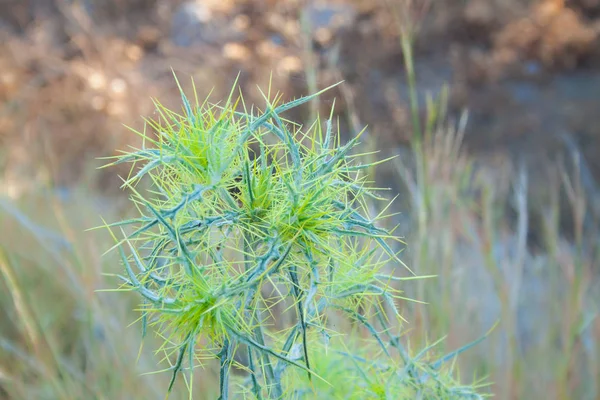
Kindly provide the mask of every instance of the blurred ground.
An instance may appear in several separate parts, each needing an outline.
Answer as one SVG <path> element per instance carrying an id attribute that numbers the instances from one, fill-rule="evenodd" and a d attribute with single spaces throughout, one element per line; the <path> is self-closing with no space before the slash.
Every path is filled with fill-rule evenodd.
<path id="1" fill-rule="evenodd" d="M 86 0 L 78 1 L 6 0 L 0 3 L 0 102 L 0 136 L 3 150 L 2 169 L 8 190 L 15 193 L 41 179 L 61 188 L 73 185 L 93 169 L 88 161 L 136 140 L 121 124 L 141 128 L 140 116 L 152 114 L 151 96 L 174 106 L 176 91 L 170 67 L 183 79 L 193 75 L 201 96 L 215 88 L 215 97 L 227 91 L 238 72 L 248 101 L 261 101 L 254 84 L 265 87 L 272 73 L 273 87 L 291 98 L 345 79 L 345 92 L 331 91 L 320 104 L 324 110 L 331 106 L 333 97 L 346 133 L 367 125 L 382 147 L 394 152 L 410 140 L 407 89 L 395 9 L 406 2 L 355 0 L 322 2 L 278 1 L 220 1 Z M 418 25 L 415 53 L 417 85 L 424 106 L 426 93 L 438 94 L 443 84 L 448 83 L 451 114 L 466 108 L 471 112 L 465 145 L 488 161 L 490 153 L 515 159 L 525 155 L 540 180 L 548 176 L 543 166 L 566 149 L 559 135 L 567 136 L 582 150 L 593 177 L 600 175 L 600 126 L 596 110 L 600 80 L 600 1 L 475 0 L 467 2 L 414 0 L 408 18 Z M 102 174 L 93 185 L 103 190 L 116 187 L 115 179 Z M 50 166 L 44 173 L 39 165 Z"/>
<path id="2" fill-rule="evenodd" d="M 519 162 L 528 170 L 525 199 L 505 213 L 464 189 L 464 180 L 472 177 L 467 156 L 454 154 L 454 141 L 442 139 L 423 153 L 431 163 L 429 176 L 411 179 L 409 167 L 401 180 L 395 169 L 382 169 L 378 181 L 399 191 L 410 205 L 415 221 L 422 210 L 429 220 L 406 226 L 414 231 L 409 244 L 409 263 L 446 278 L 444 290 L 417 291 L 418 298 L 447 301 L 441 313 L 415 317 L 417 326 L 440 336 L 450 332 L 451 346 L 458 347 L 473 336 L 471 312 L 486 330 L 499 313 L 514 319 L 500 345 L 466 362 L 472 371 L 493 352 L 518 361 L 506 362 L 508 379 L 500 377 L 489 367 L 505 398 L 519 398 L 510 386 L 510 371 L 521 376 L 521 393 L 550 394 L 557 376 L 565 379 L 564 387 L 584 387 L 577 379 L 596 385 L 576 364 L 586 362 L 586 374 L 593 377 L 600 363 L 597 341 L 600 325 L 591 324 L 598 312 L 597 253 L 600 192 L 596 184 L 600 176 L 600 0 L 399 0 L 287 1 L 265 0 L 79 0 L 0 0 L 0 193 L 16 200 L 41 187 L 49 187 L 67 199 L 82 188 L 95 196 L 117 194 L 119 183 L 115 169 L 95 171 L 100 158 L 139 141 L 123 124 L 141 130 L 144 116 L 153 116 L 152 97 L 171 107 L 181 107 L 171 67 L 189 92 L 192 76 L 201 99 L 213 89 L 213 100 L 225 96 L 237 75 L 247 103 L 264 104 L 257 86 L 283 92 L 287 100 L 344 80 L 344 84 L 325 94 L 317 107 L 326 113 L 333 103 L 344 133 L 352 134 L 368 125 L 367 141 L 388 155 L 398 155 L 410 165 L 411 126 L 405 65 L 398 33 L 407 20 L 419 28 L 414 45 L 414 61 L 422 118 L 426 119 L 427 93 L 443 95 L 442 85 L 448 84 L 448 114 L 455 117 L 466 107 L 470 114 L 464 141 L 469 154 L 485 172 L 473 185 L 481 192 L 496 191 L 509 198 Z M 555 165 L 562 160 L 568 168 L 575 154 L 578 158 L 574 181 Z M 317 110 L 307 106 L 289 117 L 304 122 Z M 591 249 L 583 258 L 574 242 L 585 236 Z M 594 328 L 570 347 L 571 327 L 579 332 Z M 520 359 L 529 343 L 539 342 L 538 353 Z M 552 375 L 543 368 L 559 364 L 564 361 L 565 370 Z M 512 353 L 505 350 L 512 333 L 520 338 Z M 583 231 L 582 211 L 585 219 L 594 218 L 591 229 Z M 482 267 L 489 264 L 507 275 L 503 278 Z M 554 215 L 560 215 L 560 229 L 553 231 Z M 566 350 L 547 356 L 557 343 Z M 545 251 L 523 245 L 524 237 Z M 505 301 L 520 290 L 517 300 Z M 587 325 L 580 327 L 579 312 Z M 556 332 L 545 336 L 539 330 Z"/>

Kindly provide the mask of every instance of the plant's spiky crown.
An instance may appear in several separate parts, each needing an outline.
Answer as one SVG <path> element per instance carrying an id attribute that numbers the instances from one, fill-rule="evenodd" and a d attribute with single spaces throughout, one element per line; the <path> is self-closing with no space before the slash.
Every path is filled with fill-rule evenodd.
<path id="1" fill-rule="evenodd" d="M 182 91 L 183 111 L 180 115 L 156 103 L 160 120 L 147 122 L 157 136 L 141 133 L 145 146 L 119 156 L 114 163 L 133 162 L 132 173 L 123 184 L 134 192 L 132 199 L 140 211 L 140 217 L 110 225 L 133 228 L 118 245 L 127 274 L 121 277 L 125 289 L 137 291 L 145 299 L 141 308 L 144 333 L 150 323 L 164 339 L 166 358 L 176 353 L 171 388 L 178 372 L 187 365 L 191 374 L 194 365 L 207 357 L 221 359 L 221 397 L 227 399 L 229 370 L 239 345 L 248 346 L 250 381 L 247 388 L 256 398 L 284 396 L 287 390 L 282 383 L 286 367 L 292 366 L 320 379 L 310 366 L 309 341 L 331 336 L 325 315 L 326 310 L 339 310 L 365 325 L 389 357 L 388 347 L 365 315 L 369 309 L 381 317 L 383 303 L 399 319 L 396 303 L 401 293 L 389 283 L 399 279 L 383 274 L 382 266 L 398 261 L 392 235 L 374 224 L 378 218 L 369 216 L 368 201 L 377 198 L 362 173 L 371 163 L 360 163 L 360 156 L 351 153 L 358 143 L 358 136 L 342 146 L 331 116 L 323 125 L 319 119 L 307 130 L 284 119 L 280 114 L 315 98 L 319 93 L 282 104 L 265 95 L 266 107 L 262 113 L 247 109 L 241 97 L 234 100 L 232 94 L 223 105 L 197 102 L 193 106 Z M 276 335 L 265 330 L 261 314 L 267 311 L 261 289 L 265 284 L 280 288 L 280 300 L 290 299 L 296 309 L 297 323 Z M 151 188 L 145 196 L 136 189 L 136 183 L 145 175 L 151 180 Z M 292 357 L 298 345 L 301 350 L 302 357 Z"/>

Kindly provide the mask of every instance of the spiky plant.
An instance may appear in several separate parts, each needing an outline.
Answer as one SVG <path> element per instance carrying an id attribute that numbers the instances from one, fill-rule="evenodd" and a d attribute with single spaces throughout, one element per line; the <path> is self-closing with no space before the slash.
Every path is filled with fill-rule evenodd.
<path id="1" fill-rule="evenodd" d="M 343 145 L 331 117 L 325 122 L 318 120 L 307 130 L 281 117 L 285 111 L 310 101 L 322 92 L 286 103 L 265 94 L 265 110 L 247 109 L 241 96 L 234 99 L 233 92 L 224 104 L 200 103 L 196 96 L 194 106 L 182 92 L 183 112 L 177 113 L 157 104 L 160 120 L 146 122 L 156 135 L 141 133 L 145 146 L 120 155 L 114 163 L 133 162 L 131 173 L 123 185 L 131 190 L 141 217 L 109 225 L 120 228 L 124 238 L 117 244 L 126 271 L 123 289 L 137 291 L 142 297 L 141 318 L 144 334 L 150 326 L 163 338 L 165 357 L 173 362 L 170 392 L 181 370 L 190 390 L 193 367 L 210 358 L 220 360 L 220 399 L 228 399 L 232 395 L 260 399 L 311 397 L 319 393 L 340 398 L 409 398 L 413 393 L 429 399 L 427 386 L 442 394 L 448 383 L 439 378 L 439 364 L 422 364 L 423 352 L 412 359 L 391 330 L 401 318 L 396 304 L 402 297 L 396 286 L 403 279 L 384 273 L 384 267 L 402 264 L 397 256 L 397 238 L 375 225 L 381 214 L 371 217 L 368 204 L 379 199 L 361 173 L 374 165 L 360 162 L 360 155 L 353 154 L 358 136 Z M 371 334 L 379 350 L 369 354 L 358 343 L 349 350 L 333 352 L 329 361 L 321 350 L 335 334 L 328 319 L 343 314 L 362 325 Z M 276 288 L 275 302 L 286 302 L 294 307 L 295 322 L 278 331 L 269 329 L 265 320 L 274 298 L 265 298 L 266 287 Z M 345 356 L 343 371 L 361 391 L 341 389 L 339 396 L 327 388 L 340 384 L 333 379 L 336 369 L 321 368 L 328 363 L 340 363 Z M 234 354 L 245 348 L 247 365 L 236 365 L 248 372 L 247 379 L 232 385 L 229 372 L 237 362 Z M 151 188 L 142 194 L 135 186 L 145 176 L 150 179 Z M 464 389 L 464 397 L 475 396 L 472 391 Z M 304 379 L 291 379 L 302 370 Z"/>

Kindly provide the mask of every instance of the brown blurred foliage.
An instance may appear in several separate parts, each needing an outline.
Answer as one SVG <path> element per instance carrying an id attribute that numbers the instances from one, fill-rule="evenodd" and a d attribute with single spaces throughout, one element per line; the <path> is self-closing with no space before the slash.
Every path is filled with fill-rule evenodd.
<path id="1" fill-rule="evenodd" d="M 188 77 L 194 77 L 201 98 L 215 88 L 214 99 L 227 92 L 238 73 L 248 102 L 262 104 L 262 97 L 255 85 L 269 86 L 291 98 L 345 79 L 345 87 L 326 94 L 319 105 L 326 110 L 336 97 L 336 110 L 345 132 L 367 126 L 390 153 L 411 139 L 403 58 L 398 38 L 398 20 L 393 11 L 408 5 L 409 19 L 419 31 L 414 41 L 418 92 L 436 94 L 444 83 L 450 84 L 450 112 L 470 108 L 472 117 L 465 141 L 473 150 L 526 149 L 537 157 L 552 157 L 562 146 L 554 137 L 554 131 L 565 130 L 590 144 L 583 149 L 595 172 L 600 169 L 593 161 L 600 150 L 595 112 L 584 95 L 567 98 L 554 80 L 566 73 L 578 73 L 600 66 L 598 1 L 473 0 L 468 2 L 416 0 L 352 0 L 329 2 L 274 1 L 96 0 L 19 0 L 0 2 L 0 140 L 4 180 L 20 186 L 41 180 L 53 185 L 68 186 L 91 176 L 93 169 L 100 164 L 94 157 L 109 155 L 128 144 L 136 144 L 136 136 L 122 126 L 143 127 L 141 116 L 153 116 L 152 96 L 173 107 L 178 100 L 171 67 L 190 89 Z M 535 85 L 532 104 L 520 104 L 521 85 L 514 90 L 505 83 Z M 101 173 L 93 184 L 100 188 L 116 187 L 118 182 L 112 171 Z M 565 110 L 557 124 L 545 125 L 546 117 L 559 108 Z M 301 121 L 310 114 L 307 109 L 290 117 Z M 554 100 L 546 101 L 548 87 Z"/>

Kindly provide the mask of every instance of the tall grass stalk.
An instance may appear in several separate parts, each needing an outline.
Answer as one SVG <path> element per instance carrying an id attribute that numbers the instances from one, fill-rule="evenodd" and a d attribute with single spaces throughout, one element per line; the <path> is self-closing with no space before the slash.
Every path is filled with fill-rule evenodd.
<path id="1" fill-rule="evenodd" d="M 496 319 L 500 320 L 498 332 L 475 351 L 460 359 L 459 364 L 470 373 L 488 374 L 494 383 L 490 390 L 500 399 L 520 398 L 593 399 L 598 396 L 598 385 L 594 375 L 598 370 L 600 355 L 597 345 L 600 335 L 597 300 L 600 281 L 594 267 L 598 262 L 597 242 L 598 222 L 594 215 L 595 185 L 575 144 L 567 138 L 567 148 L 572 168 L 559 167 L 548 185 L 549 201 L 544 204 L 531 204 L 529 172 L 522 163 L 515 169 L 511 163 L 493 170 L 462 149 L 467 114 L 454 121 L 446 117 L 447 93 L 443 89 L 438 99 L 425 101 L 425 125 L 413 123 L 420 114 L 414 66 L 407 65 L 405 71 L 409 86 L 410 107 L 413 118 L 410 159 L 396 161 L 398 173 L 411 196 L 410 213 L 414 221 L 408 240 L 409 262 L 420 275 L 438 274 L 440 283 L 436 288 L 419 281 L 407 292 L 413 296 L 430 300 L 429 307 L 415 306 L 410 312 L 420 325 L 411 337 L 419 343 L 423 331 L 440 335 L 449 333 L 448 343 L 472 334 L 474 329 L 484 329 Z M 406 63 L 413 64 L 411 21 L 406 21 L 412 2 L 402 0 L 398 9 L 399 35 Z M 562 232 L 559 223 L 561 211 L 560 199 L 564 194 L 572 210 L 573 232 Z M 537 218 L 542 220 L 541 242 L 537 249 L 530 247 L 529 238 L 533 228 L 529 222 Z"/>
<path id="2" fill-rule="evenodd" d="M 88 205 L 92 203 L 92 195 L 78 195 L 67 203 L 43 193 L 32 193 L 17 203 L 7 199 L 0 199 L 0 314 L 3 322 L 0 327 L 0 397 L 10 399 L 76 399 L 85 398 L 106 399 L 126 397 L 156 398 L 162 395 L 165 383 L 162 377 L 139 376 L 143 372 L 150 372 L 156 368 L 157 360 L 143 354 L 138 358 L 138 336 L 136 331 L 123 328 L 135 318 L 129 308 L 133 307 L 132 296 L 116 299 L 112 296 L 96 293 L 97 289 L 107 287 L 109 279 L 103 277 L 102 272 L 117 272 L 117 259 L 113 257 L 101 258 L 101 248 L 109 246 L 110 236 L 103 232 L 83 233 L 84 229 L 98 222 L 97 209 Z M 209 379 L 198 377 L 197 384 L 206 386 Z M 63 213 L 64 219 L 60 222 L 53 211 Z M 154 338 L 148 338 L 148 343 L 154 343 Z"/>

